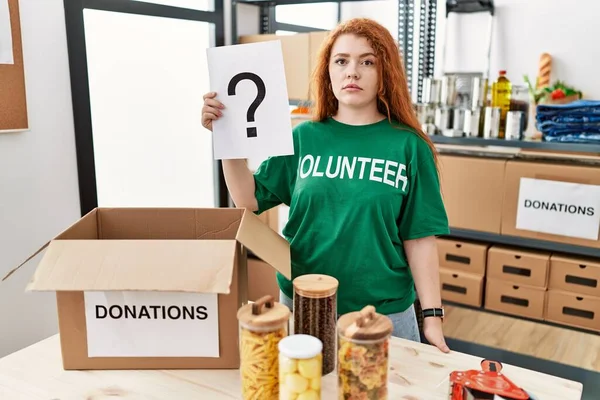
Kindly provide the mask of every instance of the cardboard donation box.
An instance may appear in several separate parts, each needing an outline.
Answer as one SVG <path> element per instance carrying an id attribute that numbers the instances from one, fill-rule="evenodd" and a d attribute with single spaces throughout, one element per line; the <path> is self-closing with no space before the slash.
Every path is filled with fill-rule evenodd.
<path id="1" fill-rule="evenodd" d="M 51 241 L 26 290 L 35 291 L 56 291 L 58 315 L 64 369 L 223 369 L 239 368 L 237 309 L 247 302 L 247 271 L 246 248 L 287 277 L 291 276 L 289 244 L 251 212 L 243 209 L 98 208 L 92 211 Z"/>

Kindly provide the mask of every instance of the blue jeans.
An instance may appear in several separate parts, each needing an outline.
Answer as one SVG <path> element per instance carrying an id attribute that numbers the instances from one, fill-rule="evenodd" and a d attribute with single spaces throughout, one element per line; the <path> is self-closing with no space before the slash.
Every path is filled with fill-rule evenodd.
<path id="1" fill-rule="evenodd" d="M 401 338 L 413 341 L 420 342 L 420 336 L 414 306 L 412 304 L 408 309 L 402 312 L 388 315 L 392 322 L 393 328 L 392 336 Z M 286 306 L 293 311 L 293 301 L 280 290 L 280 303 Z"/>

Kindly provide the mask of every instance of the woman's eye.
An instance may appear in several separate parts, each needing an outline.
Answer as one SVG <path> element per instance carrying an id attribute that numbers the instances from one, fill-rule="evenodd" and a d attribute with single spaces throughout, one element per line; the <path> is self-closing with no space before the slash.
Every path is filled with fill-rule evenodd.
<path id="1" fill-rule="evenodd" d="M 339 65 L 344 65 L 346 61 L 345 59 L 338 59 L 334 62 Z"/>
<path id="2" fill-rule="evenodd" d="M 374 65 L 374 62 L 371 60 L 365 60 L 364 63 L 366 65 L 370 65 L 368 66 L 373 65 Z"/>

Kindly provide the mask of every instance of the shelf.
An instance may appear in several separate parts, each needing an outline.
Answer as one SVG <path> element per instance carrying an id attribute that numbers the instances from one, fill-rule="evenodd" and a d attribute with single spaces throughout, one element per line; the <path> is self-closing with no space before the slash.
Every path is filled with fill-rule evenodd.
<path id="1" fill-rule="evenodd" d="M 233 0 L 234 3 L 242 4 L 261 5 L 275 6 L 276 5 L 289 5 L 308 4 L 317 3 L 334 2 L 341 3 L 359 1 L 374 1 L 372 0 Z"/>
<path id="2" fill-rule="evenodd" d="M 462 14 L 467 13 L 471 13 L 490 12 L 493 16 L 494 12 L 494 7 L 493 0 L 446 0 L 446 14 L 453 13 L 458 13 Z"/>
<path id="3" fill-rule="evenodd" d="M 549 251 L 557 253 L 563 253 L 587 257 L 600 258 L 600 248 L 594 248 L 574 245 L 557 242 L 553 242 L 528 238 L 495 234 L 486 232 L 451 228 L 450 237 L 466 240 L 470 240 L 486 242 L 503 245 L 521 247 L 545 251 Z"/>
<path id="4" fill-rule="evenodd" d="M 508 147 L 528 149 L 548 150 L 572 152 L 595 153 L 600 154 L 600 144 L 584 143 L 574 143 L 552 142 L 537 141 L 517 140 L 491 139 L 487 139 L 476 137 L 450 137 L 439 135 L 429 135 L 430 138 L 434 143 L 464 146 L 489 146 Z"/>

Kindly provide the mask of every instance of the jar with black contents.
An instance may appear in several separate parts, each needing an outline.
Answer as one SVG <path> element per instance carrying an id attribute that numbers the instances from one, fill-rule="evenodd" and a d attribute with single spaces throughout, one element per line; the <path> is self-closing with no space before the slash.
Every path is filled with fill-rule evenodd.
<path id="1" fill-rule="evenodd" d="M 294 333 L 310 335 L 320 339 L 323 345 L 322 353 L 323 359 L 322 374 L 326 375 L 335 370 L 336 360 L 336 333 L 337 311 L 337 298 L 338 280 L 330 276 L 318 274 L 309 274 L 297 277 L 293 282 L 294 290 Z"/>
<path id="2" fill-rule="evenodd" d="M 393 324 L 389 317 L 376 313 L 374 306 L 367 306 L 359 312 L 353 312 L 343 315 L 338 322 L 338 352 L 337 356 L 338 366 L 337 372 L 338 376 L 338 393 L 340 399 L 356 398 L 374 400 L 388 400 L 388 392 L 389 340 L 393 330 Z"/>

